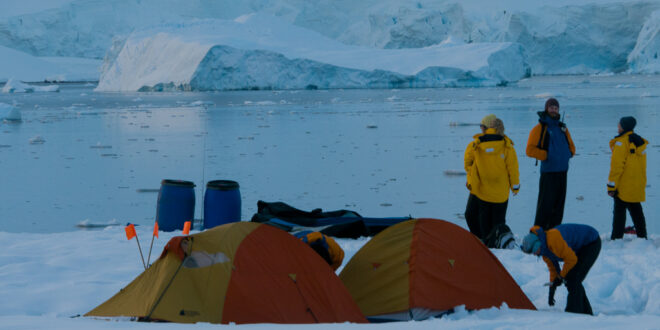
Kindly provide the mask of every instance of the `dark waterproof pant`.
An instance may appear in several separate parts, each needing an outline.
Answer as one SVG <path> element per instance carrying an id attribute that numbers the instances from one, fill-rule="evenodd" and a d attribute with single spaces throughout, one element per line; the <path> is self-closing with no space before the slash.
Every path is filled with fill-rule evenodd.
<path id="1" fill-rule="evenodd" d="M 633 203 L 625 202 L 617 197 L 614 197 L 614 202 L 613 221 L 611 237 L 612 240 L 623 238 L 626 220 L 626 209 L 630 214 L 636 231 L 637 237 L 643 238 L 647 238 L 645 218 L 641 204 L 640 202 Z"/>
<path id="2" fill-rule="evenodd" d="M 542 172 L 540 178 L 536 214 L 534 224 L 546 230 L 551 229 L 562 223 L 567 187 L 567 172 Z"/>
<path id="3" fill-rule="evenodd" d="M 567 312 L 588 314 L 593 315 L 592 308 L 588 299 L 582 283 L 586 277 L 590 269 L 595 262 L 601 249 L 601 241 L 599 237 L 595 241 L 584 246 L 576 253 L 578 261 L 576 265 L 570 270 L 565 279 L 568 292 L 567 302 L 565 310 Z"/>
<path id="4" fill-rule="evenodd" d="M 467 204 L 465 214 L 465 218 L 470 232 L 483 241 L 484 241 L 490 232 L 499 224 L 505 224 L 506 220 L 506 213 L 508 205 L 508 201 L 501 203 L 493 203 L 484 201 L 480 199 L 474 194 L 470 194 Z"/>

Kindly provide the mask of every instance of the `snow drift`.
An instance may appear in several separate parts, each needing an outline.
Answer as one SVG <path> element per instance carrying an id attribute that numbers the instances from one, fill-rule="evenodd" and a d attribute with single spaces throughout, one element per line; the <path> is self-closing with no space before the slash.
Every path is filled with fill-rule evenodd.
<path id="1" fill-rule="evenodd" d="M 518 80 L 530 74 L 524 49 L 517 43 L 479 43 L 469 44 L 449 41 L 428 47 L 412 49 L 378 49 L 346 45 L 309 30 L 297 27 L 267 15 L 255 14 L 240 17 L 235 20 L 205 20 L 182 24 L 169 24 L 132 34 L 125 42 L 108 53 L 97 91 L 170 90 L 300 89 L 306 88 L 388 88 L 496 85 Z"/>

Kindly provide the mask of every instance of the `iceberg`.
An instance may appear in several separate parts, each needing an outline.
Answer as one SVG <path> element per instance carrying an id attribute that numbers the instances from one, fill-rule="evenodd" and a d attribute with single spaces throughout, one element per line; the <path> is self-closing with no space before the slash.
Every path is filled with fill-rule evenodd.
<path id="1" fill-rule="evenodd" d="M 26 84 L 13 78 L 10 78 L 2 89 L 2 93 L 21 93 L 44 92 L 59 92 L 59 86 L 57 85 L 38 86 Z"/>
<path id="2" fill-rule="evenodd" d="M 402 49 L 384 49 L 347 45 L 310 30 L 293 25 L 272 16 L 252 13 L 233 20 L 201 20 L 190 23 L 168 24 L 133 33 L 122 44 L 118 43 L 108 53 L 97 91 L 220 90 L 254 89 L 381 88 L 439 87 L 454 86 L 491 86 L 516 81 L 529 75 L 530 71 L 524 49 L 520 44 L 507 42 L 481 43 L 446 42 L 427 47 Z"/>
<path id="3" fill-rule="evenodd" d="M 17 108 L 11 105 L 3 103 L 0 102 L 0 118 L 5 122 L 21 122 L 22 118 L 21 111 Z"/>

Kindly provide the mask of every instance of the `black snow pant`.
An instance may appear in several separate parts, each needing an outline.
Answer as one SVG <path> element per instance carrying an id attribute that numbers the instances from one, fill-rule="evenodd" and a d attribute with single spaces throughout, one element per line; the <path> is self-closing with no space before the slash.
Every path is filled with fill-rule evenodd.
<path id="1" fill-rule="evenodd" d="M 593 315 L 592 308 L 588 299 L 582 283 L 586 277 L 590 269 L 595 262 L 601 249 L 601 241 L 599 237 L 595 241 L 584 246 L 576 253 L 578 261 L 574 267 L 570 270 L 565 279 L 568 292 L 567 302 L 565 312 L 579 313 Z"/>
<path id="2" fill-rule="evenodd" d="M 482 238 L 481 229 L 479 222 L 479 200 L 474 194 L 470 194 L 467 202 L 465 214 L 465 219 L 467 223 L 469 229 L 471 233 L 479 238 Z"/>
<path id="3" fill-rule="evenodd" d="M 613 223 L 612 228 L 611 239 L 622 239 L 624 234 L 626 219 L 626 209 L 629 212 L 636 230 L 637 237 L 642 238 L 647 238 L 645 218 L 641 204 L 640 202 L 632 203 L 623 201 L 615 196 L 614 200 Z"/>
<path id="4" fill-rule="evenodd" d="M 493 203 L 484 201 L 480 199 L 474 194 L 470 194 L 467 204 L 465 214 L 465 218 L 471 233 L 473 234 L 484 242 L 486 238 L 495 227 L 500 224 L 505 224 L 506 220 L 506 213 L 508 205 L 508 200 L 502 203 Z"/>
<path id="5" fill-rule="evenodd" d="M 549 230 L 562 223 L 567 187 L 567 172 L 542 172 L 540 178 L 536 214 L 534 224 L 541 227 L 545 230 Z"/>

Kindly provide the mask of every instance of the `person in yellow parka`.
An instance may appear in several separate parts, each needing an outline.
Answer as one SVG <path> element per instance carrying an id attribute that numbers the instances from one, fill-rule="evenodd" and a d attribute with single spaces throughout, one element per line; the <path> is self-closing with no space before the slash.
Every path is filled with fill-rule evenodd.
<path id="1" fill-rule="evenodd" d="M 309 246 L 318 254 L 335 270 L 339 268 L 343 262 L 344 254 L 343 250 L 332 237 L 326 235 L 319 232 L 304 231 L 293 234 L 304 243 Z"/>
<path id="2" fill-rule="evenodd" d="M 518 163 L 516 152 L 513 146 L 513 142 L 504 134 L 504 126 L 502 121 L 492 114 L 483 118 L 480 125 L 482 133 L 474 136 L 474 140 L 468 144 L 464 156 L 464 165 L 467 175 L 467 187 L 470 193 L 465 213 L 465 218 L 470 231 L 484 242 L 491 231 L 497 226 L 505 223 L 506 212 L 510 190 L 515 196 L 520 188 Z"/>
<path id="3" fill-rule="evenodd" d="M 612 151 L 611 165 L 607 187 L 608 194 L 614 199 L 613 221 L 611 239 L 619 239 L 623 237 L 626 220 L 626 209 L 630 214 L 638 237 L 643 238 L 647 237 L 645 218 L 641 204 L 645 199 L 646 173 L 646 149 L 649 142 L 633 132 L 636 122 L 635 117 L 628 117 L 620 118 L 618 129 L 619 135 L 610 141 L 610 147 Z"/>

